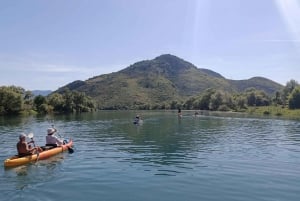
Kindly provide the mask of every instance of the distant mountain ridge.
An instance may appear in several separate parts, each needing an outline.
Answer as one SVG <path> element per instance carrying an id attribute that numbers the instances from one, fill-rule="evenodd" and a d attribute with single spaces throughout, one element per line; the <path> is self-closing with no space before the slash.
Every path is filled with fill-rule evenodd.
<path id="1" fill-rule="evenodd" d="M 67 88 L 71 90 L 75 90 L 83 92 L 95 99 L 101 109 L 111 109 L 120 108 L 129 109 L 141 106 L 151 106 L 164 103 L 168 104 L 172 101 L 182 101 L 199 94 L 209 88 L 213 88 L 230 92 L 240 92 L 251 87 L 262 90 L 269 94 L 274 93 L 282 88 L 283 86 L 271 80 L 261 77 L 256 77 L 246 80 L 228 80 L 218 73 L 211 70 L 198 68 L 193 64 L 173 55 L 165 54 L 150 60 L 139 61 L 120 71 L 108 74 L 96 76 L 85 81 L 74 81 L 61 88 L 56 92 L 61 92 Z"/>
<path id="2" fill-rule="evenodd" d="M 31 91 L 34 96 L 43 95 L 41 96 L 46 96 L 52 93 L 52 91 L 50 90 L 34 90 L 32 91 Z"/>
<path id="3" fill-rule="evenodd" d="M 234 87 L 236 91 L 243 91 L 251 86 L 252 87 L 258 90 L 260 90 L 264 91 L 268 94 L 272 94 L 284 87 L 279 84 L 278 84 L 273 81 L 263 77 L 254 77 L 247 80 L 228 80 L 230 84 Z"/>

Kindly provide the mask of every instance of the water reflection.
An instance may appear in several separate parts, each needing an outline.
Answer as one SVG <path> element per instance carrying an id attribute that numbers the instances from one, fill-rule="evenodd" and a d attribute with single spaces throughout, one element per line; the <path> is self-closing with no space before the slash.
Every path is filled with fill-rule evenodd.
<path id="1" fill-rule="evenodd" d="M 51 182 L 51 181 L 56 179 L 58 175 L 62 175 L 60 174 L 61 168 L 61 163 L 64 159 L 64 155 L 63 154 L 59 154 L 57 155 L 52 157 L 46 160 L 42 160 L 35 163 L 32 163 L 16 167 L 9 168 L 5 168 L 5 179 L 11 181 L 11 184 L 15 184 L 15 190 L 19 190 L 23 191 L 35 188 L 35 186 L 41 183 L 47 182 Z"/>
<path id="2" fill-rule="evenodd" d="M 195 117 L 193 113 L 189 114 L 185 111 L 179 122 L 176 111 L 152 111 L 138 112 L 143 116 L 144 122 L 142 126 L 136 126 L 131 122 L 137 111 L 102 111 L 97 113 L 43 117 L 37 117 L 29 123 L 18 123 L 13 126 L 4 123 L 0 123 L 0 133 L 2 142 L 0 156 L 2 161 L 15 151 L 15 132 L 31 128 L 35 133 L 39 144 L 44 143 L 45 131 L 53 122 L 65 136 L 71 136 L 74 140 L 77 151 L 73 154 L 64 153 L 37 163 L 8 170 L 0 170 L 2 175 L 0 184 L 1 196 L 4 200 L 37 200 L 41 198 L 52 201 L 54 195 L 59 199 L 78 199 L 99 200 L 99 196 L 107 200 L 122 200 L 125 194 L 131 200 L 140 200 L 146 195 L 153 199 L 174 200 L 178 194 L 182 196 L 180 200 L 201 200 L 200 194 L 209 199 L 213 196 L 219 198 L 227 195 L 227 200 L 260 199 L 298 200 L 299 194 L 297 187 L 299 180 L 299 139 L 300 127 L 298 121 L 275 120 L 248 118 L 229 116 L 224 117 L 201 114 Z M 240 191 L 238 197 L 230 196 Z M 133 194 L 138 195 L 136 199 L 129 196 Z M 292 195 L 296 199 L 285 199 Z M 122 197 L 117 197 L 116 189 L 119 193 Z"/>
<path id="3" fill-rule="evenodd" d="M 23 116 L 19 115 L 21 116 L 0 116 L 0 126 L 8 127 L 10 128 L 23 127 L 29 125 L 33 122 L 35 121 L 36 117 L 34 116 Z"/>
<path id="4" fill-rule="evenodd" d="M 181 168 L 186 168 L 191 169 L 193 164 L 195 165 L 194 159 L 198 157 L 195 152 L 207 151 L 209 149 L 215 152 L 214 144 L 217 144 L 221 138 L 220 133 L 224 131 L 223 126 L 225 123 L 219 120 L 213 121 L 207 118 L 200 119 L 200 118 L 195 119 L 193 116 L 184 116 L 180 119 L 180 123 L 178 123 L 178 118 L 172 115 L 155 118 L 144 119 L 144 125 L 138 129 L 130 125 L 124 123 L 115 125 L 110 132 L 112 134 L 117 134 L 123 138 L 113 138 L 112 145 L 116 146 L 121 152 L 126 152 L 133 156 L 125 159 L 124 161 L 130 161 L 133 163 L 142 163 L 157 164 L 161 166 L 175 166 Z M 205 155 L 201 157 L 205 160 Z"/>

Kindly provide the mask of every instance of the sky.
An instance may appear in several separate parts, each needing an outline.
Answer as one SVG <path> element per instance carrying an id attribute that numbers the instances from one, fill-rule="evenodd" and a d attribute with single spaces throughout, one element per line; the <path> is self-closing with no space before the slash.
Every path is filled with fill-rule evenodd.
<path id="1" fill-rule="evenodd" d="M 22 87 L 27 90 L 54 90 L 76 80 L 86 80 L 95 76 L 119 71 L 141 60 L 150 60 L 162 54 L 172 54 L 194 64 L 199 68 L 206 68 L 221 74 L 227 79 L 242 80 L 257 76 L 262 76 L 284 85 L 292 79 L 300 83 L 300 0 L 71 0 L 37 0 L 15 1 L 0 0 L 0 86 L 6 86 L 13 85 Z"/>

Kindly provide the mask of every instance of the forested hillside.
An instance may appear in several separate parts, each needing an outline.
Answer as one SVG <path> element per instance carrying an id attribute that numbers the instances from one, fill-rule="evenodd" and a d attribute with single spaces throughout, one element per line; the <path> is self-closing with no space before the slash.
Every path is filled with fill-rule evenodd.
<path id="1" fill-rule="evenodd" d="M 300 108 L 300 85 L 294 80 L 288 81 L 286 87 L 266 78 L 260 77 L 256 77 L 246 80 L 229 80 L 217 73 L 208 69 L 200 69 L 190 63 L 172 55 L 162 55 L 152 60 L 147 60 L 138 62 L 118 72 L 109 74 L 96 76 L 85 81 L 75 81 L 46 96 L 38 95 L 34 95 L 31 91 L 27 91 L 21 87 L 11 86 L 4 86 L 0 87 L 0 115 L 7 115 L 25 113 L 59 113 L 88 112 L 100 109 L 179 109 L 234 111 L 246 111 L 248 107 L 269 106 L 273 106 L 283 108 L 296 109 Z"/>
<path id="2" fill-rule="evenodd" d="M 229 93 L 240 92 L 252 87 L 256 89 L 261 90 L 268 94 L 275 94 L 276 91 L 279 91 L 284 87 L 279 84 L 265 78 L 252 78 L 248 80 L 239 80 L 241 81 L 228 80 L 216 72 L 206 69 L 197 68 L 196 66 L 182 59 L 172 55 L 166 54 L 155 58 L 151 60 L 140 61 L 118 72 L 109 74 L 96 76 L 85 81 L 75 81 L 61 88 L 56 92 L 63 92 L 65 89 L 74 90 L 85 93 L 96 101 L 99 109 L 142 109 L 165 108 L 169 108 L 173 102 L 181 103 L 194 96 L 196 96 L 211 88 Z"/>

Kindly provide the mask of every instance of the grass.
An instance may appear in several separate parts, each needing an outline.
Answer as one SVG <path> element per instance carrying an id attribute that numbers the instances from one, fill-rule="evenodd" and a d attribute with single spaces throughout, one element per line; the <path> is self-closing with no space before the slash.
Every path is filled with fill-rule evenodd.
<path id="1" fill-rule="evenodd" d="M 20 115 L 26 116 L 29 115 L 35 115 L 38 113 L 36 111 L 32 110 L 24 110 L 20 112 Z"/>
<path id="2" fill-rule="evenodd" d="M 250 114 L 262 116 L 279 117 L 290 119 L 300 119 L 300 109 L 291 110 L 291 109 L 280 107 L 282 106 L 263 106 L 259 107 L 247 107 L 249 108 L 245 111 Z"/>

